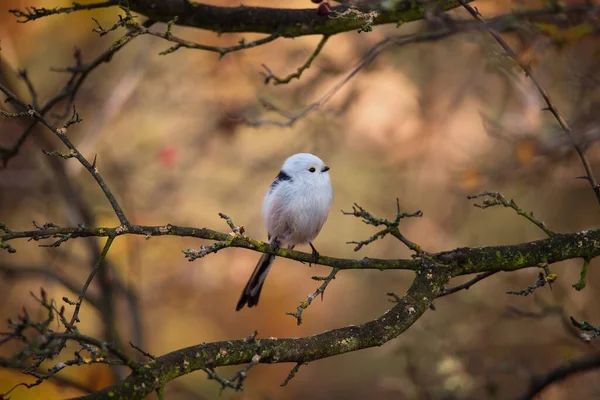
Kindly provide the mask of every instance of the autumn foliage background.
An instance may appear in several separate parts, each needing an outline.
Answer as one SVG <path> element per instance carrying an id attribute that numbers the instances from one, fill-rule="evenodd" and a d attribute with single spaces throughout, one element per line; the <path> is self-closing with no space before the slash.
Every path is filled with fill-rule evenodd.
<path id="1" fill-rule="evenodd" d="M 475 209 L 465 196 L 483 190 L 498 190 L 556 230 L 570 232 L 597 226 L 600 218 L 589 185 L 574 178 L 583 174 L 579 160 L 526 77 L 486 33 L 459 34 L 437 42 L 390 48 L 348 83 L 327 105 L 288 128 L 244 125 L 246 120 L 282 119 L 261 105 L 261 98 L 295 113 L 317 99 L 338 82 L 373 44 L 390 34 L 415 32 L 423 23 L 400 26 L 377 27 L 370 33 L 334 35 L 309 71 L 287 85 L 264 85 L 262 63 L 281 76 L 295 71 L 313 51 L 319 37 L 287 39 L 225 56 L 183 49 L 164 57 L 157 54 L 170 46 L 157 38 L 139 37 L 91 75 L 74 102 L 84 122 L 70 129 L 69 136 L 88 159 L 98 154 L 98 167 L 133 223 L 171 224 L 229 230 L 217 213 L 226 213 L 253 238 L 266 239 L 260 212 L 262 197 L 286 157 L 297 152 L 314 152 L 330 165 L 335 197 L 330 216 L 315 245 L 322 254 L 339 257 L 409 258 L 410 253 L 393 240 L 378 241 L 355 254 L 347 241 L 367 239 L 375 230 L 339 212 L 357 202 L 376 215 L 393 216 L 396 196 L 405 211 L 423 210 L 424 217 L 404 221 L 402 232 L 430 252 L 464 246 L 509 244 L 541 238 L 543 233 L 508 209 Z M 593 261 L 585 290 L 577 293 L 571 286 L 579 277 L 579 260 L 553 266 L 559 280 L 527 297 L 505 295 L 535 282 L 537 270 L 497 275 L 468 290 L 436 301 L 435 307 L 399 338 L 383 346 L 305 365 L 286 388 L 279 387 L 292 365 L 259 366 L 251 371 L 243 393 L 223 392 L 222 399 L 321 399 L 338 398 L 425 399 L 510 398 L 524 390 L 531 376 L 598 347 L 581 341 L 565 321 L 569 314 L 598 324 L 599 278 Z M 386 292 L 403 293 L 413 277 L 409 272 L 341 271 L 323 296 L 305 311 L 302 326 L 286 314 L 319 285 L 309 277 L 327 274 L 328 268 L 278 260 L 267 282 L 258 308 L 235 311 L 237 299 L 259 257 L 255 252 L 231 248 L 189 264 L 180 250 L 200 247 L 201 241 L 170 237 L 127 237 L 118 238 L 108 255 L 122 281 L 138 295 L 142 348 L 158 355 L 193 344 L 244 337 L 256 329 L 261 337 L 298 337 L 373 319 L 390 306 Z M 105 50 L 119 35 L 97 36 L 92 16 L 108 27 L 116 21 L 117 9 L 54 16 L 20 25 L 6 10 L 34 5 L 24 1 L 6 0 L 0 6 L 1 76 L 23 89 L 13 70 L 26 67 L 43 100 L 57 91 L 68 76 L 48 69 L 70 65 L 74 47 L 81 47 L 85 61 Z M 600 46 L 596 37 L 564 39 L 559 47 L 550 38 L 527 50 L 510 34 L 505 37 L 534 68 L 557 105 L 571 121 L 596 127 L 594 109 Z M 40 139 L 32 136 L 20 154 L 0 171 L 0 220 L 15 229 L 31 228 L 31 221 L 75 225 L 79 222 L 40 148 Z M 83 239 L 76 239 L 56 249 L 38 248 L 35 242 L 15 241 L 16 255 L 0 254 L 0 266 L 41 267 L 59 271 L 83 284 L 91 261 Z M 57 283 L 37 276 L 12 276 L 0 272 L 0 321 L 16 315 L 24 304 L 34 316 L 36 307 L 28 292 L 44 287 L 52 297 L 76 296 Z M 64 160 L 68 174 L 102 227 L 118 223 L 96 184 L 75 160 Z M 168 399 L 219 398 L 219 387 L 198 371 L 166 386 Z M 600 395 L 598 371 L 549 388 L 543 399 L 596 398 Z M 94 390 L 111 384 L 113 377 L 107 366 L 69 368 L 64 375 Z M 40 388 L 14 391 L 12 399 L 61 398 L 81 392 L 47 382 Z M 222 35 L 175 27 L 175 33 L 198 42 L 232 44 L 258 35 Z M 91 335 L 101 335 L 103 322 L 91 306 L 83 305 L 80 329 Z M 132 314 L 118 294 L 118 330 L 125 342 L 133 337 Z M 0 146 L 12 145 L 21 131 L 23 122 L 0 119 Z M 487 17 L 510 11 L 515 1 L 477 1 L 477 8 Z M 247 5 L 304 8 L 314 6 L 308 0 L 243 2 Z M 18 371 L 0 370 L 0 393 L 24 379 Z M 587 155 L 595 171 L 600 171 L 599 153 L 593 145 Z M 60 0 L 35 0 L 35 6 L 65 6 Z M 59 141 L 47 135 L 52 150 L 63 150 Z M 596 141 L 600 134 L 592 129 L 579 132 Z M 239 1 L 211 1 L 215 4 L 237 5 Z M 450 15 L 467 15 L 459 8 Z"/>

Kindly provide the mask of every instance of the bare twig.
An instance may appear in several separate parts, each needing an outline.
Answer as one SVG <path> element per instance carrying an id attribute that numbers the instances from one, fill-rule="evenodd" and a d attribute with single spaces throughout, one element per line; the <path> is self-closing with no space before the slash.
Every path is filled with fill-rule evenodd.
<path id="1" fill-rule="evenodd" d="M 292 79 L 299 79 L 305 70 L 309 68 L 314 60 L 319 55 L 326 43 L 330 36 L 324 35 L 319 43 L 315 49 L 304 64 L 298 68 L 296 72 L 282 78 L 277 77 L 264 63 L 262 66 L 266 72 L 262 74 L 265 78 L 264 83 L 268 84 L 272 81 L 274 85 L 285 84 L 289 83 Z"/>
<path id="2" fill-rule="evenodd" d="M 338 268 L 334 268 L 328 276 L 324 278 L 317 277 L 313 277 L 314 280 L 320 280 L 324 282 L 318 287 L 316 291 L 308 296 L 306 300 L 302 301 L 298 306 L 296 312 L 286 312 L 286 315 L 289 315 L 295 317 L 298 325 L 302 325 L 302 314 L 304 310 L 310 306 L 312 302 L 317 296 L 321 295 L 321 301 L 323 298 L 324 292 L 329 284 L 335 277 L 339 270 Z"/>
<path id="3" fill-rule="evenodd" d="M 54 71 L 71 73 L 71 77 L 57 94 L 51 98 L 38 110 L 40 115 L 44 116 L 53 110 L 62 100 L 67 100 L 65 106 L 65 110 L 71 109 L 72 104 L 82 85 L 91 72 L 95 70 L 99 65 L 109 62 L 115 54 L 138 35 L 134 32 L 129 32 L 120 39 L 107 50 L 87 64 L 83 64 L 81 52 L 77 49 L 74 54 L 75 62 L 75 66 L 60 69 L 52 68 Z M 3 163 L 3 167 L 6 167 L 9 160 L 17 155 L 29 136 L 33 133 L 38 121 L 36 120 L 30 124 L 20 136 L 16 143 L 10 148 L 0 148 L 0 158 Z M 154 22 L 149 20 L 142 24 L 146 27 L 151 26 Z"/>
<path id="4" fill-rule="evenodd" d="M 154 355 L 143 350 L 139 347 L 135 345 L 130 341 L 129 344 L 130 346 L 139 352 L 143 355 L 151 360 L 155 360 L 156 357 Z"/>
<path id="5" fill-rule="evenodd" d="M 287 385 L 296 375 L 302 365 L 302 363 L 297 363 L 291 370 L 288 375 L 285 379 L 280 385 L 282 387 Z"/>
<path id="6" fill-rule="evenodd" d="M 388 299 L 388 301 L 395 303 L 397 303 L 401 301 L 401 297 L 395 293 L 393 292 L 387 292 L 386 295 L 392 298 Z"/>
<path id="7" fill-rule="evenodd" d="M 516 399 L 519 400 L 532 400 L 547 387 L 552 384 L 563 380 L 572 375 L 586 371 L 600 368 L 600 354 L 595 354 L 591 355 L 587 355 L 578 359 L 572 360 L 561 366 L 554 368 L 544 375 L 540 376 L 534 376 L 531 380 L 528 390 Z"/>
<path id="8" fill-rule="evenodd" d="M 543 287 L 547 284 L 553 283 L 557 278 L 555 274 L 549 274 L 545 277 L 543 272 L 538 273 L 538 278 L 535 283 L 521 290 L 517 291 L 511 291 L 505 292 L 508 294 L 524 296 L 527 296 L 532 293 L 538 288 Z"/>
<path id="9" fill-rule="evenodd" d="M 554 235 L 555 233 L 549 229 L 545 223 L 535 218 L 532 211 L 528 213 L 524 211 L 515 203 L 512 198 L 509 202 L 500 192 L 485 192 L 474 195 L 467 196 L 468 199 L 475 199 L 483 197 L 489 197 L 491 200 L 487 198 L 483 200 L 482 204 L 474 204 L 475 207 L 484 209 L 495 206 L 501 205 L 505 207 L 514 209 L 518 215 L 522 216 L 542 230 L 550 237 Z"/>
<path id="10" fill-rule="evenodd" d="M 577 291 L 580 291 L 584 289 L 586 285 L 586 276 L 590 265 L 591 259 L 587 258 L 584 258 L 584 263 L 583 261 L 582 269 L 580 274 L 580 278 L 578 282 L 572 285 Z"/>
<path id="11" fill-rule="evenodd" d="M 213 366 L 214 361 L 210 359 L 206 362 L 206 366 L 200 368 L 208 375 L 208 379 L 215 380 L 221 385 L 221 392 L 228 388 L 238 391 L 243 390 L 243 383 L 249 370 L 260 362 L 262 356 L 258 354 L 255 354 L 248 364 L 229 378 L 221 378 L 216 372 Z M 184 363 L 184 368 L 188 367 Z"/>
<path id="12" fill-rule="evenodd" d="M 383 50 L 392 45 L 396 45 L 400 46 L 412 43 L 416 43 L 436 40 L 450 35 L 453 32 L 446 28 L 438 31 L 422 33 L 414 35 L 389 37 L 377 43 L 364 55 L 359 63 L 339 82 L 330 89 L 322 96 L 317 100 L 295 113 L 289 112 L 282 109 L 265 100 L 261 101 L 268 111 L 272 111 L 284 118 L 284 121 L 279 121 L 264 119 L 253 120 L 245 119 L 243 123 L 255 127 L 265 125 L 272 125 L 284 127 L 291 127 L 298 121 L 310 113 L 322 107 L 342 88 L 355 76 L 364 68 L 370 64 Z"/>
<path id="13" fill-rule="evenodd" d="M 77 11 L 84 10 L 90 10 L 111 7 L 119 4 L 119 0 L 109 0 L 109 1 L 94 3 L 83 4 L 74 2 L 71 7 L 57 7 L 49 9 L 42 7 L 26 7 L 24 11 L 19 9 L 12 9 L 8 11 L 16 17 L 19 18 L 18 22 L 23 23 L 52 15 L 67 14 Z"/>
<path id="14" fill-rule="evenodd" d="M 574 326 L 578 329 L 583 332 L 580 333 L 580 338 L 587 342 L 591 341 L 600 335 L 600 326 L 593 325 L 585 321 L 578 321 L 571 317 L 570 316 L 570 320 L 573 326 Z"/>
<path id="15" fill-rule="evenodd" d="M 69 331 L 72 331 L 74 327 L 76 322 L 79 322 L 79 312 L 84 298 L 86 294 L 88 288 L 103 262 L 106 257 L 115 238 L 114 236 L 109 236 L 107 239 L 103 249 L 93 268 L 86 281 L 81 291 L 75 304 L 75 309 L 70 322 L 70 327 L 67 327 Z"/>
<path id="16" fill-rule="evenodd" d="M 39 108 L 38 98 L 38 94 L 33 85 L 33 84 L 29 78 L 28 73 L 26 69 L 18 70 L 18 74 L 20 78 L 24 81 L 28 89 L 29 93 L 31 97 L 31 103 L 34 109 L 38 110 Z"/>
<path id="17" fill-rule="evenodd" d="M 71 330 L 71 325 L 64 315 L 64 306 L 57 310 L 55 300 L 50 300 L 42 287 L 39 297 L 32 293 L 33 298 L 47 311 L 47 317 L 40 321 L 36 321 L 31 318 L 25 308 L 16 321 L 9 319 L 8 324 L 12 332 L 0 333 L 4 337 L 0 342 L 0 346 L 10 341 L 18 341 L 26 346 L 14 354 L 8 359 L 0 358 L 0 365 L 21 369 L 24 374 L 32 376 L 37 379 L 31 383 L 19 383 L 0 396 L 5 397 L 17 387 L 22 386 L 29 388 L 39 385 L 65 368 L 74 365 L 88 365 L 98 363 L 113 365 L 125 365 L 134 370 L 138 367 L 126 354 L 116 347 L 89 336 L 83 335 L 75 330 Z M 74 352 L 74 358 L 59 362 L 50 368 L 39 370 L 43 362 L 53 358 L 63 349 L 67 341 L 74 341 L 80 345 L 81 349 Z M 66 328 L 68 332 L 57 332 L 50 328 L 51 323 L 56 320 Z M 92 357 L 85 357 L 81 354 L 85 350 Z M 110 354 L 118 358 L 109 358 Z"/>
<path id="18" fill-rule="evenodd" d="M 363 246 L 371 243 L 378 239 L 384 238 L 388 233 L 395 237 L 418 255 L 426 255 L 427 253 L 417 244 L 406 238 L 400 231 L 398 227 L 401 219 L 412 217 L 420 217 L 423 215 L 421 211 L 410 213 L 401 212 L 398 198 L 396 199 L 397 207 L 397 212 L 394 220 L 390 220 L 373 216 L 362 207 L 355 203 L 353 206 L 353 211 L 349 212 L 341 211 L 345 215 L 352 215 L 362 219 L 362 221 L 368 225 L 379 226 L 383 225 L 385 228 L 366 240 L 358 242 L 355 241 L 347 242 L 349 244 L 356 244 L 354 251 L 360 250 Z"/>
<path id="19" fill-rule="evenodd" d="M 160 53 L 160 55 L 166 55 L 175 52 L 181 48 L 196 49 L 218 53 L 220 58 L 224 57 L 227 54 L 233 52 L 256 47 L 265 44 L 269 43 L 281 37 L 276 33 L 269 35 L 261 39 L 253 41 L 249 41 L 244 39 L 240 40 L 239 44 L 237 45 L 227 47 L 211 46 L 201 44 L 193 42 L 171 35 L 154 31 L 146 30 L 143 33 L 162 38 L 168 41 L 176 43 L 175 45 Z"/>
<path id="20" fill-rule="evenodd" d="M 461 290 L 468 290 L 472 286 L 482 280 L 497 273 L 499 271 L 489 271 L 491 272 L 486 272 L 479 274 L 472 279 L 462 284 L 449 288 L 444 288 L 437 297 L 443 297 L 457 292 Z"/>
<path id="21" fill-rule="evenodd" d="M 66 135 L 68 126 L 72 123 L 80 120 L 78 114 L 74 113 L 73 117 L 66 125 L 61 128 L 56 127 L 46 119 L 43 116 L 40 112 L 30 109 L 26 103 L 24 102 L 8 89 L 4 85 L 0 84 L 0 91 L 4 93 L 8 100 L 16 104 L 21 108 L 25 110 L 29 110 L 30 117 L 40 122 L 50 130 L 73 152 L 73 156 L 83 165 L 94 178 L 104 193 L 105 196 L 110 203 L 119 220 L 125 229 L 130 224 L 117 201 L 99 173 L 97 167 L 91 165 L 85 157 L 78 152 L 76 148 Z"/>
<path id="22" fill-rule="evenodd" d="M 360 250 L 363 246 L 367 245 L 379 239 L 383 239 L 386 235 L 390 233 L 389 229 L 387 228 L 378 232 L 369 238 L 365 240 L 361 241 L 350 241 L 345 243 L 348 244 L 355 244 L 357 245 L 353 248 L 355 252 Z"/>
<path id="23" fill-rule="evenodd" d="M 550 97 L 535 75 L 530 65 L 520 62 L 516 53 L 500 35 L 499 33 L 487 25 L 487 23 L 481 14 L 464 0 L 458 0 L 461 4 L 470 14 L 484 26 L 490 34 L 500 45 L 504 50 L 508 56 L 515 60 L 530 79 L 547 105 L 546 109 L 552 113 L 554 117 L 571 141 L 583 165 L 586 174 L 583 178 L 588 181 L 594 192 L 598 203 L 600 204 L 600 187 L 595 178 L 590 164 L 585 155 L 585 150 L 573 135 L 571 129 L 564 118 L 550 98 Z"/>
<path id="24" fill-rule="evenodd" d="M 245 232 L 245 228 L 242 224 L 242 226 L 237 226 L 230 217 L 222 213 L 218 213 L 220 217 L 225 220 L 229 227 L 232 229 L 232 233 L 235 235 L 243 235 Z"/>

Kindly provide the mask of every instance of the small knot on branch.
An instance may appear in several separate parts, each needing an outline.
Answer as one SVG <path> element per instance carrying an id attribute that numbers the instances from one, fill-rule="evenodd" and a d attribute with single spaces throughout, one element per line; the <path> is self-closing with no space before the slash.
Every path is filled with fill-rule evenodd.
<path id="1" fill-rule="evenodd" d="M 230 217 L 222 213 L 217 214 L 223 219 L 225 219 L 226 222 L 231 229 L 233 234 L 236 236 L 241 235 L 243 235 L 245 231 L 245 227 L 243 225 L 241 226 L 237 226 Z"/>

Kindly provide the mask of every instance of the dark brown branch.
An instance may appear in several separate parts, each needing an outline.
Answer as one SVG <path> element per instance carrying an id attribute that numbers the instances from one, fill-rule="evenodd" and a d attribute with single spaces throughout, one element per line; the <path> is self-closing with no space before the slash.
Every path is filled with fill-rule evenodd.
<path id="1" fill-rule="evenodd" d="M 490 276 L 495 274 L 500 271 L 493 271 L 489 272 L 485 272 L 478 275 L 472 279 L 464 283 L 451 288 L 444 288 L 437 297 L 443 297 L 457 292 L 461 290 L 468 290 L 472 286 L 482 280 Z"/>
<path id="2" fill-rule="evenodd" d="M 72 12 L 83 10 L 90 10 L 115 6 L 120 2 L 117 0 L 110 0 L 103 2 L 86 4 L 82 4 L 74 2 L 71 7 L 57 7 L 49 9 L 48 8 L 28 7 L 23 11 L 19 9 L 12 9 L 8 11 L 19 18 L 18 22 L 23 23 L 52 15 L 64 14 L 68 14 Z"/>
<path id="3" fill-rule="evenodd" d="M 546 277 L 543 272 L 540 272 L 537 279 L 533 284 L 528 286 L 525 288 L 518 291 L 511 291 L 505 292 L 508 294 L 522 296 L 527 296 L 533 293 L 536 289 L 547 286 L 545 284 L 550 284 L 555 281 L 556 275 L 552 274 L 548 274 Z"/>
<path id="4" fill-rule="evenodd" d="M 216 6 L 182 0 L 159 1 L 155 0 L 130 0 L 129 5 L 132 11 L 140 13 L 160 22 L 168 22 L 177 18 L 177 25 L 194 27 L 209 30 L 220 33 L 249 32 L 272 34 L 278 32 L 284 37 L 294 37 L 317 34 L 322 35 L 331 35 L 351 31 L 358 31 L 366 23 L 366 19 L 336 19 L 318 15 L 316 7 L 309 9 L 290 9 L 240 6 L 236 7 L 226 7 Z M 425 17 L 425 7 L 422 3 L 405 0 L 396 2 L 395 9 L 378 11 L 378 16 L 369 25 L 378 25 L 419 20 Z M 460 6 L 456 0 L 442 0 L 439 5 L 440 9 L 447 10 Z M 348 10 L 347 6 L 331 7 L 333 16 Z M 360 9 L 366 12 L 371 11 L 367 9 Z"/>
<path id="5" fill-rule="evenodd" d="M 77 301 L 75 303 L 75 309 L 69 324 L 68 330 L 71 331 L 77 322 L 79 322 L 79 312 L 84 299 L 88 288 L 92 281 L 94 277 L 103 263 L 114 240 L 114 236 L 109 236 L 101 253 L 94 265 L 92 270 L 79 294 Z"/>
<path id="6" fill-rule="evenodd" d="M 287 385 L 296 375 L 300 368 L 303 364 L 301 363 L 297 363 L 292 369 L 288 375 L 285 379 L 280 385 L 282 387 Z"/>
<path id="7" fill-rule="evenodd" d="M 273 74 L 273 72 L 264 64 L 261 66 L 265 69 L 266 73 L 262 74 L 265 76 L 265 84 L 272 82 L 276 85 L 281 84 L 285 84 L 289 83 L 293 79 L 299 79 L 304 71 L 310 67 L 312 63 L 322 50 L 330 36 L 324 35 L 320 42 L 304 64 L 298 68 L 296 72 L 288 75 L 288 76 L 281 78 Z"/>
<path id="8" fill-rule="evenodd" d="M 600 368 L 600 354 L 591 354 L 578 359 L 570 361 L 563 365 L 555 368 L 551 370 L 545 375 L 533 377 L 528 390 L 516 399 L 519 400 L 532 400 L 549 385 L 562 381 L 572 375 L 595 369 Z"/>

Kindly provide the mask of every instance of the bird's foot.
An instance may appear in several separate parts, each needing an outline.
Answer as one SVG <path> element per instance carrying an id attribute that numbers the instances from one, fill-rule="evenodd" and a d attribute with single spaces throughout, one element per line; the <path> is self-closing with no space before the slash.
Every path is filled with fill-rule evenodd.
<path id="1" fill-rule="evenodd" d="M 312 268 L 312 263 L 317 264 L 320 257 L 320 255 L 318 251 L 316 249 L 310 241 L 309 244 L 312 250 L 312 260 L 309 264 Z"/>

